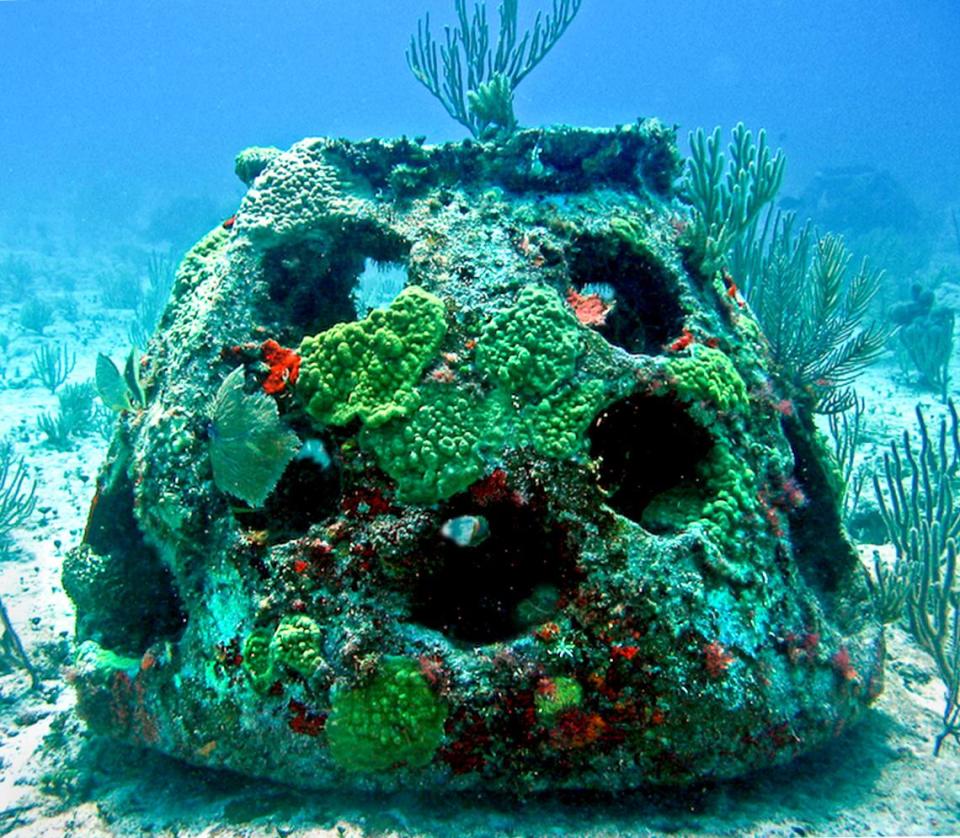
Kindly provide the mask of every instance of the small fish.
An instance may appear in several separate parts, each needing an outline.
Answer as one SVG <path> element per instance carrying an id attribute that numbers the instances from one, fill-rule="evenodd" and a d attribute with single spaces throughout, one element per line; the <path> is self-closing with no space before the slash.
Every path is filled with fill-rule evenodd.
<path id="1" fill-rule="evenodd" d="M 318 439 L 308 439 L 303 444 L 294 459 L 303 460 L 310 460 L 317 464 L 322 470 L 326 470 L 331 466 L 332 462 L 331 458 L 322 440 Z"/>
<path id="2" fill-rule="evenodd" d="M 442 536 L 460 547 L 474 547 L 483 542 L 490 534 L 489 525 L 486 519 L 482 516 L 465 515 L 446 520 L 440 530 Z"/>

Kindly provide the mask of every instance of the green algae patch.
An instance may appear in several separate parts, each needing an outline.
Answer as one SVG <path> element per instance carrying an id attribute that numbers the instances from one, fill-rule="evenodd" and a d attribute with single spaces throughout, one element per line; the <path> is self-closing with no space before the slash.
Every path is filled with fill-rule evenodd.
<path id="1" fill-rule="evenodd" d="M 436 352 L 446 331 L 444 305 L 437 297 L 416 286 L 404 290 L 386 309 L 376 310 L 363 320 L 353 323 L 339 324 L 315 336 L 304 338 L 298 351 L 302 359 L 297 388 L 305 403 L 307 412 L 318 425 L 345 425 L 356 417 L 372 428 L 410 413 L 417 403 L 415 385 Z"/>
<path id="2" fill-rule="evenodd" d="M 540 688 L 535 696 L 534 704 L 538 720 L 547 725 L 552 725 L 560 714 L 567 710 L 578 707 L 582 702 L 583 690 L 580 684 L 576 679 L 565 676 L 560 676 L 552 679 L 547 679 L 547 683 Z"/>
<path id="3" fill-rule="evenodd" d="M 133 677 L 140 668 L 141 658 L 121 655 L 110 649 L 104 648 L 94 641 L 85 641 L 80 647 L 77 657 L 79 665 L 83 666 L 86 671 L 97 673 L 105 680 L 120 671 Z"/>
<path id="4" fill-rule="evenodd" d="M 399 656 L 384 657 L 381 669 L 370 684 L 335 694 L 331 713 L 325 728 L 332 756 L 338 765 L 350 772 L 382 772 L 400 763 L 419 768 L 429 763 L 441 742 L 447 713 L 445 707 L 433 693 L 415 661 Z"/>

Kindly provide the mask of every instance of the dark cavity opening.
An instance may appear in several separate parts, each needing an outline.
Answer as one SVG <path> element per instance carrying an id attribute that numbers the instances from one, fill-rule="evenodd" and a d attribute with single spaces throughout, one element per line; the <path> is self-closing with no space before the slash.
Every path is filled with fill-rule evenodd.
<path id="1" fill-rule="evenodd" d="M 599 462 L 599 485 L 608 495 L 606 503 L 617 512 L 631 520 L 640 523 L 645 509 L 655 497 L 669 490 L 688 490 L 690 495 L 697 496 L 701 489 L 696 467 L 705 459 L 713 444 L 710 435 L 687 415 L 680 403 L 669 397 L 634 395 L 611 404 L 597 416 L 588 431 L 591 457 Z"/>
<path id="2" fill-rule="evenodd" d="M 152 645 L 160 641 L 178 639 L 186 623 L 186 618 L 172 575 L 156 551 L 144 538 L 134 514 L 132 483 L 124 471 L 110 487 L 104 489 L 90 514 L 85 540 L 98 559 L 96 567 L 79 574 L 83 581 L 83 595 L 77 603 L 77 632 L 80 639 L 93 638 L 106 648 L 131 656 L 141 655 Z"/>
<path id="3" fill-rule="evenodd" d="M 266 544 L 281 543 L 304 535 L 313 524 L 321 523 L 339 512 L 342 489 L 342 474 L 340 464 L 336 457 L 336 444 L 328 440 L 312 438 L 305 440 L 295 459 L 290 462 L 274 490 L 260 509 L 235 509 L 235 515 L 239 523 L 248 530 L 266 532 Z"/>
<path id="4" fill-rule="evenodd" d="M 405 266 L 408 248 L 402 240 L 387 238 L 380 234 L 354 232 L 329 242 L 306 241 L 272 250 L 263 257 L 262 268 L 272 308 L 268 316 L 273 324 L 274 337 L 283 344 L 296 346 L 303 337 L 321 332 L 339 323 L 353 321 L 367 314 L 371 300 L 379 304 L 385 294 L 378 285 L 390 289 L 397 285 L 397 274 L 402 270 L 404 281 L 406 276 Z"/>
<path id="5" fill-rule="evenodd" d="M 478 507 L 466 496 L 452 500 L 448 508 L 448 521 L 469 515 L 484 519 L 490 535 L 473 546 L 460 546 L 440 533 L 423 546 L 420 559 L 426 568 L 414 581 L 411 596 L 411 619 L 454 640 L 469 643 L 490 643 L 510 639 L 555 616 L 561 596 L 575 587 L 574 559 L 567 549 L 563 533 L 546 523 L 540 514 L 528 506 L 518 506 L 510 500 Z"/>
<path id="6" fill-rule="evenodd" d="M 571 282 L 579 293 L 598 293 L 606 301 L 615 303 L 599 331 L 608 341 L 632 354 L 660 354 L 663 346 L 680 334 L 685 315 L 679 303 L 677 283 L 655 258 L 616 236 L 602 237 L 583 236 L 573 245 L 570 269 Z"/>
<path id="7" fill-rule="evenodd" d="M 805 428 L 797 417 L 786 417 L 782 424 L 794 457 L 794 477 L 805 494 L 806 502 L 801 506 L 792 508 L 788 514 L 794 557 L 799 571 L 807 585 L 822 597 L 837 593 L 859 563 L 855 548 L 843 535 L 840 500 L 835 487 L 830 480 L 822 459 L 812 441 L 813 429 Z"/>

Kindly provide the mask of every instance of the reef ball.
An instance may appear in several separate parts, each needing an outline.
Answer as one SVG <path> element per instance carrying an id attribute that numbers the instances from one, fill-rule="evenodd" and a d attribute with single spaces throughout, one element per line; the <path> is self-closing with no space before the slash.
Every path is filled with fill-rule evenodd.
<path id="1" fill-rule="evenodd" d="M 80 712 L 94 729 L 186 760 L 307 787 L 543 789 L 610 789 L 729 776 L 787 760 L 840 733 L 879 692 L 883 645 L 860 565 L 839 521 L 837 478 L 810 418 L 788 401 L 766 369 L 764 341 L 748 308 L 718 276 L 702 276 L 683 247 L 687 211 L 674 192 L 680 166 L 673 130 L 649 120 L 611 130 L 554 129 L 522 131 L 502 144 L 306 139 L 284 152 L 261 148 L 242 157 L 249 188 L 235 217 L 203 238 L 182 261 L 170 304 L 139 368 L 146 403 L 121 413 L 83 540 L 64 564 L 64 584 L 77 605 L 79 645 L 76 675 Z"/>

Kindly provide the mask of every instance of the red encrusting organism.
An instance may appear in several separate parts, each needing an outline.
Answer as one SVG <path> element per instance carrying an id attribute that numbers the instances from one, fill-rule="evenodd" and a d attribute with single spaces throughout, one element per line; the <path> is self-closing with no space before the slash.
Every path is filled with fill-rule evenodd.
<path id="1" fill-rule="evenodd" d="M 621 658 L 628 661 L 632 660 L 639 652 L 639 647 L 631 645 L 616 645 L 611 648 L 611 659 L 614 660 Z"/>
<path id="2" fill-rule="evenodd" d="M 264 360 L 270 366 L 270 371 L 262 386 L 266 394 L 275 395 L 284 392 L 288 384 L 293 385 L 298 377 L 301 359 L 293 350 L 280 346 L 275 340 L 267 339 L 261 346 L 261 350 Z"/>
<path id="3" fill-rule="evenodd" d="M 720 643 L 714 641 L 703 646 L 704 663 L 708 676 L 712 679 L 716 679 L 725 675 L 729 666 L 734 660 L 734 656 L 729 653 Z"/>
<path id="4" fill-rule="evenodd" d="M 599 327 L 606 325 L 606 317 L 612 309 L 612 305 L 605 303 L 598 294 L 582 294 L 571 288 L 567 294 L 567 301 L 580 323 L 586 326 Z"/>
<path id="5" fill-rule="evenodd" d="M 852 664 L 850 654 L 846 647 L 842 647 L 831 657 L 831 663 L 834 669 L 841 678 L 847 682 L 855 682 L 859 683 L 860 679 L 859 674 Z"/>
<path id="6" fill-rule="evenodd" d="M 682 330 L 681 336 L 668 345 L 667 348 L 669 352 L 679 352 L 689 347 L 695 340 L 694 336 L 688 328 L 684 327 Z"/>
<path id="7" fill-rule="evenodd" d="M 728 272 L 724 271 L 723 275 L 723 279 L 726 286 L 726 295 L 729 299 L 737 304 L 740 308 L 744 308 L 746 304 L 745 301 L 741 295 L 734 279 Z"/>
<path id="8" fill-rule="evenodd" d="M 292 715 L 288 722 L 289 728 L 296 733 L 313 737 L 317 736 L 323 731 L 327 718 L 325 714 L 311 713 L 304 704 L 294 699 L 289 699 L 288 708 Z"/>
<path id="9" fill-rule="evenodd" d="M 379 488 L 373 488 L 361 487 L 343 498 L 341 502 L 341 509 L 347 516 L 371 519 L 381 515 L 394 513 L 396 510 L 387 498 L 385 498 Z"/>

